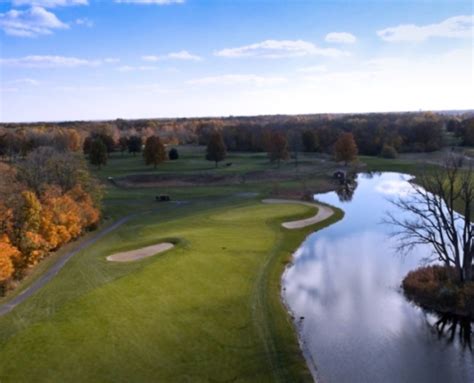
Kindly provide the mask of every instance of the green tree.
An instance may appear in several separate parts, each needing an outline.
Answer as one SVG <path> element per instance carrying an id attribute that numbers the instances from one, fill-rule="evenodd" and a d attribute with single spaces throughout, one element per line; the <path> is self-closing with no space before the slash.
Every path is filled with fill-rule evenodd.
<path id="1" fill-rule="evenodd" d="M 118 145 L 119 149 L 122 154 L 128 149 L 128 139 L 126 136 L 122 136 L 119 138 Z"/>
<path id="2" fill-rule="evenodd" d="M 133 153 L 135 155 L 140 152 L 141 152 L 142 148 L 142 139 L 141 137 L 137 135 L 132 135 L 134 136 L 129 137 L 128 142 L 128 149 L 129 153 Z"/>
<path id="3" fill-rule="evenodd" d="M 179 159 L 179 153 L 177 149 L 176 148 L 172 148 L 169 152 L 169 159 L 171 160 L 175 160 Z"/>
<path id="4" fill-rule="evenodd" d="M 89 156 L 89 160 L 92 165 L 96 165 L 100 169 L 102 165 L 106 165 L 107 163 L 107 147 L 101 139 L 96 139 L 91 142 L 90 147 Z"/>
<path id="5" fill-rule="evenodd" d="M 217 168 L 219 162 L 225 159 L 226 155 L 226 147 L 223 140 L 222 134 L 219 132 L 213 132 L 210 136 L 207 146 L 206 153 L 206 160 L 215 162 L 215 167 Z"/>
<path id="6" fill-rule="evenodd" d="M 317 150 L 318 146 L 318 138 L 315 133 L 311 130 L 307 130 L 302 133 L 302 137 L 303 147 L 305 152 L 314 152 Z"/>
<path id="7" fill-rule="evenodd" d="M 146 139 L 145 148 L 143 154 L 145 161 L 146 165 L 153 164 L 155 169 L 158 164 L 164 162 L 166 159 L 166 153 L 165 148 L 163 144 L 158 136 L 151 136 Z"/>

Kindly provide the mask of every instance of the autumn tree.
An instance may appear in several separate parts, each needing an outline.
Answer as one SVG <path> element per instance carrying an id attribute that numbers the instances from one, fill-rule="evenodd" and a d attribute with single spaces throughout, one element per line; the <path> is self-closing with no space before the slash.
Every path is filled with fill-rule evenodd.
<path id="1" fill-rule="evenodd" d="M 96 224 L 99 218 L 99 211 L 94 205 L 92 200 L 88 194 L 84 192 L 81 186 L 77 185 L 68 192 L 63 194 L 59 188 L 53 186 L 48 188 L 41 196 L 41 202 L 43 210 L 41 217 L 41 223 L 39 232 L 47 242 L 50 249 L 55 249 L 77 237 L 82 234 L 84 230 Z"/>
<path id="2" fill-rule="evenodd" d="M 334 152 L 336 161 L 343 161 L 346 165 L 350 162 L 354 161 L 358 153 L 358 149 L 352 133 L 342 133 L 338 138 L 334 146 Z"/>
<path id="3" fill-rule="evenodd" d="M 271 162 L 277 162 L 279 168 L 281 160 L 287 160 L 289 157 L 288 146 L 288 142 L 286 136 L 283 132 L 274 131 L 269 134 L 267 145 L 266 143 L 268 156 Z"/>
<path id="4" fill-rule="evenodd" d="M 206 155 L 206 160 L 215 162 L 215 167 L 217 168 L 219 162 L 225 159 L 226 155 L 226 147 L 222 135 L 219 131 L 214 131 L 210 136 L 207 144 Z"/>
<path id="5" fill-rule="evenodd" d="M 22 204 L 16 213 L 15 219 L 18 228 L 15 233 L 16 235 L 12 240 L 15 246 L 21 251 L 23 258 L 22 267 L 30 266 L 35 264 L 45 255 L 48 250 L 47 243 L 41 236 L 39 233 L 41 225 L 41 218 L 43 210 L 41 203 L 34 192 L 30 191 L 25 191 L 21 193 L 22 200 Z"/>
<path id="6" fill-rule="evenodd" d="M 100 169 L 102 165 L 106 165 L 107 163 L 107 148 L 103 141 L 100 139 L 96 139 L 94 140 L 93 140 L 90 147 L 89 160 L 92 165 L 96 165 Z"/>
<path id="7" fill-rule="evenodd" d="M 67 148 L 71 151 L 75 152 L 80 150 L 81 146 L 81 135 L 74 129 L 68 129 L 65 133 L 65 134 L 67 138 Z"/>
<path id="8" fill-rule="evenodd" d="M 60 186 L 63 191 L 67 191 L 86 177 L 87 173 L 83 159 L 79 156 L 68 152 L 58 151 L 52 147 L 41 147 L 34 150 L 28 154 L 23 162 L 18 165 L 18 180 L 34 191 L 39 194 L 44 186 L 54 184 Z"/>
<path id="9" fill-rule="evenodd" d="M 15 271 L 15 264 L 18 260 L 20 256 L 20 253 L 18 249 L 12 245 L 8 237 L 4 234 L 0 236 L 0 295 L 1 297 L 4 293 L 7 281 L 12 277 Z"/>
<path id="10" fill-rule="evenodd" d="M 146 139 L 145 147 L 143 154 L 145 160 L 145 164 L 148 165 L 153 164 L 156 169 L 157 165 L 166 160 L 166 153 L 165 148 L 163 144 L 158 136 L 151 136 Z"/>
<path id="11" fill-rule="evenodd" d="M 88 136 L 84 139 L 83 144 L 83 151 L 84 155 L 89 155 L 90 153 L 91 147 L 93 140 L 94 139 L 90 136 Z"/>

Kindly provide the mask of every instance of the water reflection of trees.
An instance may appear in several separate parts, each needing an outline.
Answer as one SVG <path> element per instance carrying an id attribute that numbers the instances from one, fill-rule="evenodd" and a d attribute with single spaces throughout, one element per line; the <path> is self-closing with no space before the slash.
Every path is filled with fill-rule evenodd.
<path id="1" fill-rule="evenodd" d="M 341 202 L 350 202 L 352 199 L 356 189 L 358 185 L 357 180 L 357 173 L 347 173 L 344 178 L 340 180 L 338 187 L 336 188 L 336 192 Z"/>
<path id="2" fill-rule="evenodd" d="M 430 322 L 427 318 L 427 322 L 430 327 L 436 334 L 439 340 L 444 340 L 449 344 L 453 343 L 457 339 L 463 349 L 468 349 L 472 352 L 473 323 L 470 318 L 447 314 L 433 314 L 435 319 Z"/>

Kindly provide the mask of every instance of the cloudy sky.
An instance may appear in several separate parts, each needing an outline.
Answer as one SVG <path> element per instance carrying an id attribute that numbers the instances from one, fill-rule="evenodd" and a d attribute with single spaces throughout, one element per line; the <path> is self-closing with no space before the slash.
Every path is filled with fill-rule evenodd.
<path id="1" fill-rule="evenodd" d="M 474 29 L 473 4 L 471 0 L 345 0 L 321 1 L 311 0 L 0 0 L 0 121 L 21 121 L 239 115 L 455 109 L 474 109 Z"/>

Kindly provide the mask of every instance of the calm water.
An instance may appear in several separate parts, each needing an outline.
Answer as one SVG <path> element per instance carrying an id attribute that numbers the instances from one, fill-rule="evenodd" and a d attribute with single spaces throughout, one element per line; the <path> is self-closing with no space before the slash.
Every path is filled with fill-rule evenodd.
<path id="1" fill-rule="evenodd" d="M 363 173 L 357 177 L 357 187 L 348 188 L 338 194 L 333 192 L 317 195 L 316 199 L 341 208 L 345 211 L 344 219 L 332 226 L 309 236 L 296 253 L 294 265 L 288 269 L 283 278 L 285 299 L 296 317 L 310 362 L 316 364 L 318 380 L 322 382 L 404 382 L 428 383 L 441 382 L 474 382 L 474 353 L 469 349 L 470 332 L 469 323 L 452 322 L 452 318 L 446 318 L 425 312 L 407 301 L 400 290 L 401 281 L 408 271 L 417 267 L 422 259 L 429 255 L 429 249 L 419 247 L 407 257 L 399 255 L 394 249 L 393 241 L 388 234 L 393 228 L 381 223 L 386 211 L 395 209 L 387 200 L 398 195 L 404 196 L 409 188 L 408 177 L 394 173 L 384 173 L 372 176 Z"/>

